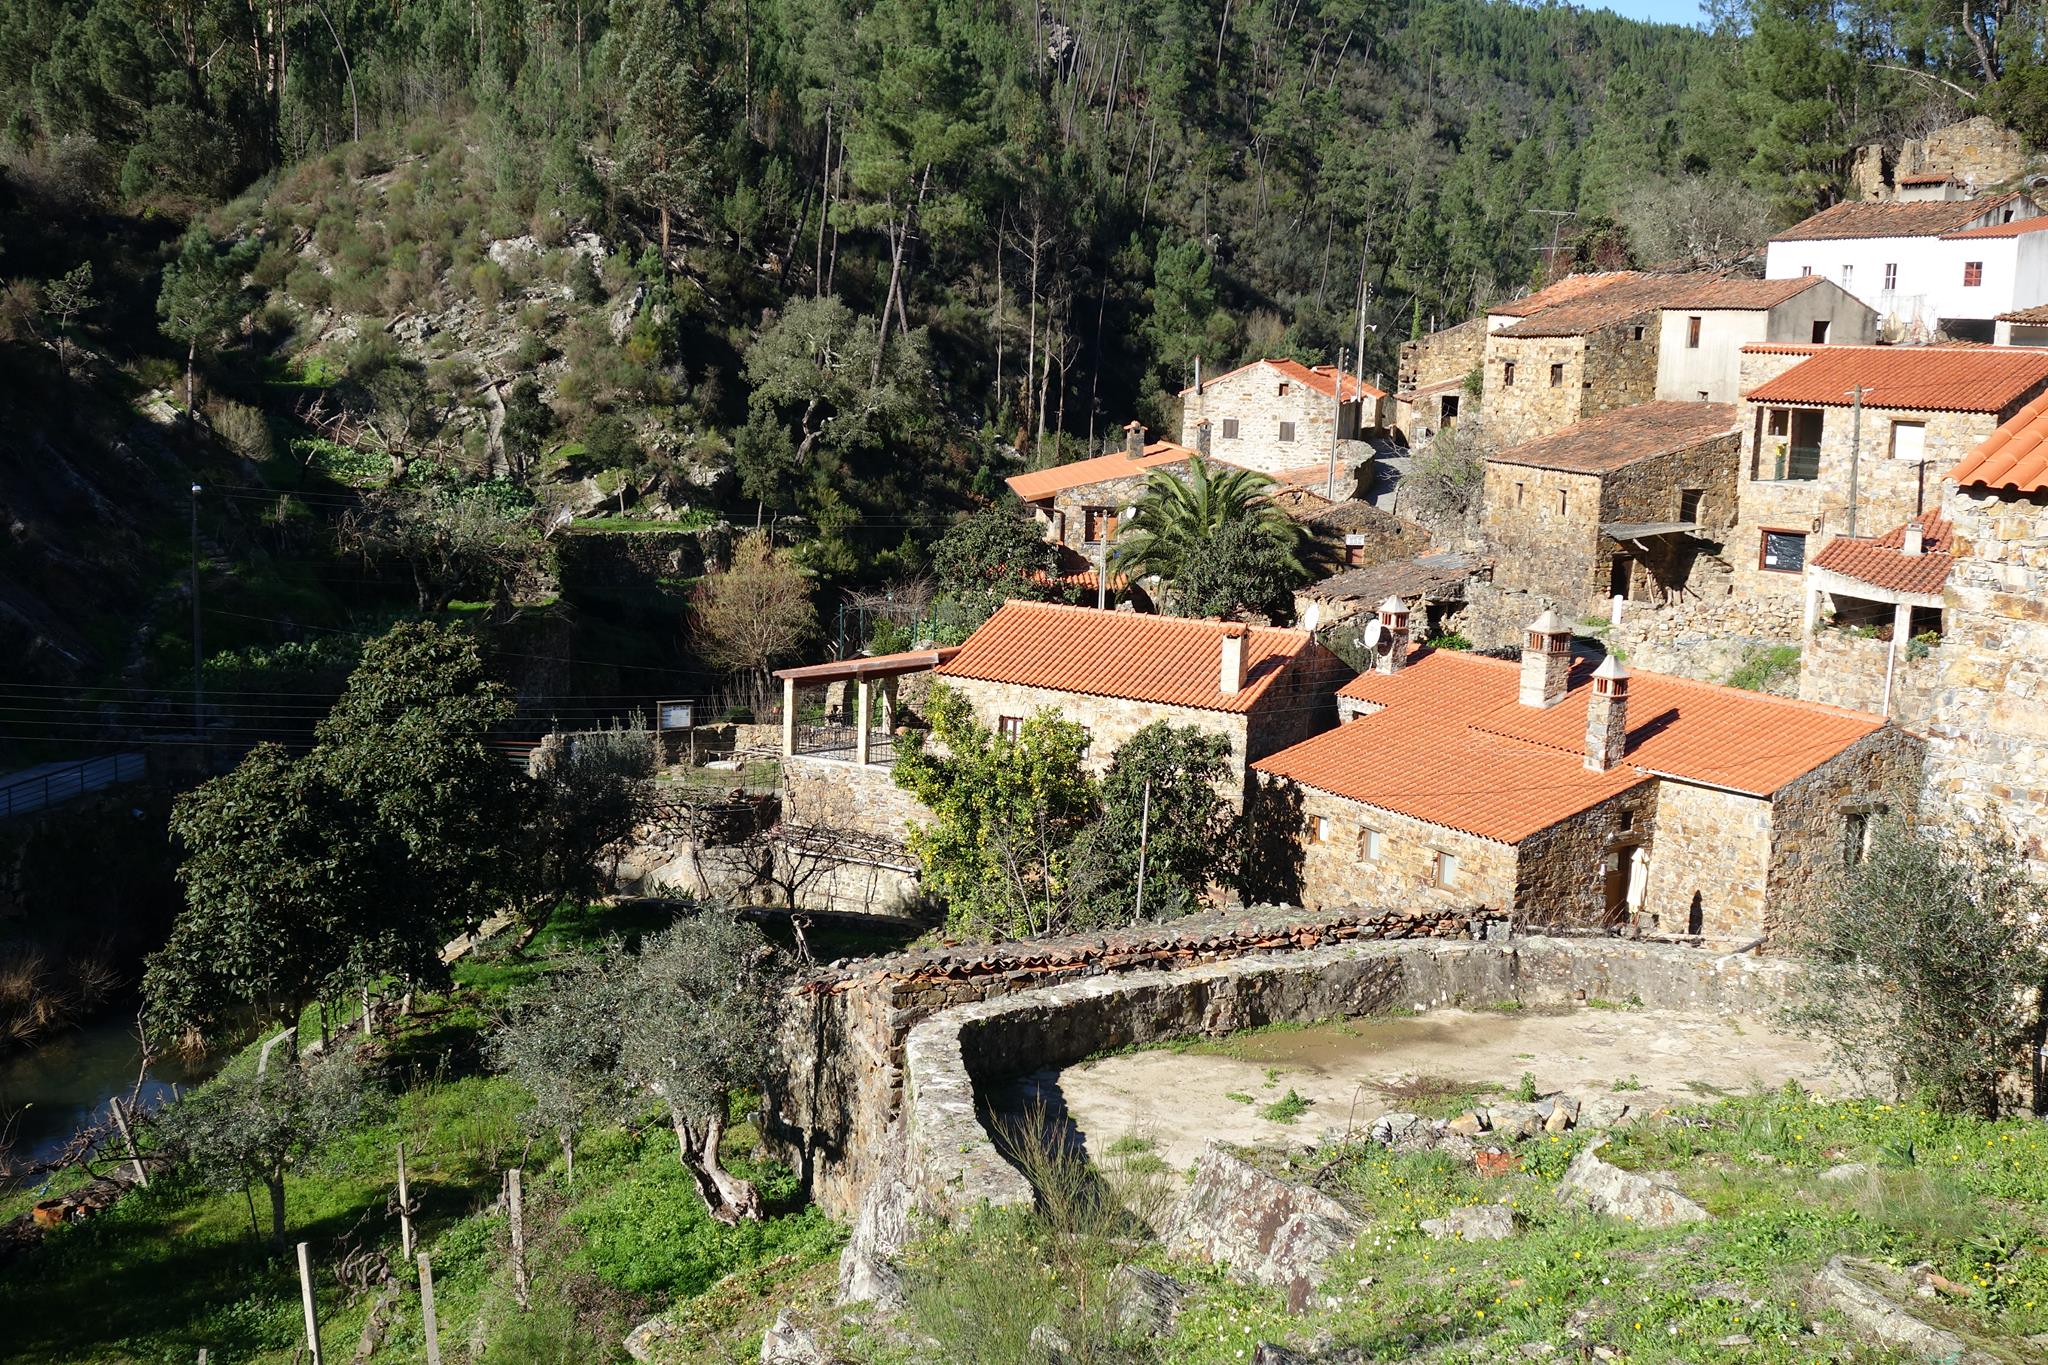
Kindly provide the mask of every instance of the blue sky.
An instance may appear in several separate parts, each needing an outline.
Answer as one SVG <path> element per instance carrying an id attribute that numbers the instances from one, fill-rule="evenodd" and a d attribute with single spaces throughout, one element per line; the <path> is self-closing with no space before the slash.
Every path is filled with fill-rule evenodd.
<path id="1" fill-rule="evenodd" d="M 1626 16 L 1642 19 L 1690 25 L 1700 23 L 1704 16 L 1697 0 L 1598 0 L 1598 3 L 1588 4 L 1588 8 L 1605 8 Z"/>

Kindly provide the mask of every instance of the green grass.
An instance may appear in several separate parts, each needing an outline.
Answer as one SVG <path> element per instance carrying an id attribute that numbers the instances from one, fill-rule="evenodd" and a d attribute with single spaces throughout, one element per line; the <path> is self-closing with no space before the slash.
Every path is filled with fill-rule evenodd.
<path id="1" fill-rule="evenodd" d="M 294 457 L 306 461 L 308 468 L 338 482 L 357 488 L 378 488 L 388 482 L 391 470 L 390 457 L 378 452 L 360 450 L 320 437 L 299 437 L 292 440 L 290 444 Z"/>
<path id="2" fill-rule="evenodd" d="M 1730 674 L 1726 685 L 1747 690 L 1764 690 L 1794 674 L 1800 665 L 1800 648 L 1792 645 L 1755 647 Z"/>
<path id="3" fill-rule="evenodd" d="M 1261 1109 L 1261 1117 L 1269 1121 L 1284 1124 L 1293 1124 L 1310 1109 L 1312 1102 L 1290 1087 L 1285 1095 Z"/>

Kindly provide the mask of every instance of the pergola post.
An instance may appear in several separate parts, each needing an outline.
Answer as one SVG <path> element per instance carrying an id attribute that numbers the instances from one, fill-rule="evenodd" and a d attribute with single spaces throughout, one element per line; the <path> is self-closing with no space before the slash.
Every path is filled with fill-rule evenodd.
<path id="1" fill-rule="evenodd" d="M 796 722 L 797 710 L 796 703 L 797 687 L 795 678 L 785 678 L 783 682 L 782 753 L 785 758 L 796 754 Z"/>
<path id="2" fill-rule="evenodd" d="M 1809 579 L 1806 585 L 1803 622 L 1804 633 L 1810 636 L 1815 628 L 1819 618 L 1822 592 L 1818 584 Z"/>
<path id="3" fill-rule="evenodd" d="M 864 766 L 869 763 L 870 747 L 870 717 L 871 685 L 868 679 L 864 676 L 857 680 L 856 737 L 855 747 L 857 764 Z"/>
<path id="4" fill-rule="evenodd" d="M 1895 604 L 1894 611 L 1893 638 L 1902 645 L 1910 641 L 1912 633 L 1912 604 L 1907 601 L 1901 601 Z"/>

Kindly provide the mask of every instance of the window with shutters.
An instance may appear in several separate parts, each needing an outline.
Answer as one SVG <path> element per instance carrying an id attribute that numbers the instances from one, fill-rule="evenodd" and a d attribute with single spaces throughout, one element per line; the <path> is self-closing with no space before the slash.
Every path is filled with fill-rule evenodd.
<path id="1" fill-rule="evenodd" d="M 1225 418 L 1222 422 L 1222 429 L 1221 434 L 1223 439 L 1234 440 L 1239 438 L 1239 420 L 1234 418 Z"/>
<path id="2" fill-rule="evenodd" d="M 1896 263 L 1887 263 L 1884 267 L 1884 290 L 1889 291 L 1897 291 L 1898 267 Z"/>
<path id="3" fill-rule="evenodd" d="M 1853 266 L 1845 263 L 1841 268 L 1841 284 L 1846 289 L 1850 287 L 1853 279 Z"/>
<path id="4" fill-rule="evenodd" d="M 1278 440 L 1282 443 L 1292 443 L 1295 439 L 1295 424 L 1291 422 L 1280 422 L 1278 429 Z"/>
<path id="5" fill-rule="evenodd" d="M 1101 544 L 1113 539 L 1116 530 L 1117 520 L 1115 509 L 1108 507 L 1087 507 L 1085 511 L 1084 532 L 1086 544 Z"/>
<path id="6" fill-rule="evenodd" d="M 1682 523 L 1698 524 L 1703 506 L 1705 489 L 1684 489 L 1680 491 L 1678 520 Z"/>
<path id="7" fill-rule="evenodd" d="M 1982 285 L 1983 273 L 1983 265 L 1981 261 L 1964 263 L 1963 287 L 1977 287 Z"/>
<path id="8" fill-rule="evenodd" d="M 1021 735 L 1022 718 L 1017 716 L 1000 716 L 997 729 L 1000 738 L 1013 742 L 1019 739 Z"/>

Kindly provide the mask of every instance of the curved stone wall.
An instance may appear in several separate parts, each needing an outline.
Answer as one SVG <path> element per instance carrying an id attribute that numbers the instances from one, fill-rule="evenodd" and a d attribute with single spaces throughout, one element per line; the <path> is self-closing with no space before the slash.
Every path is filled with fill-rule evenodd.
<path id="1" fill-rule="evenodd" d="M 1502 942 L 1419 939 L 1368 942 L 1073 981 L 948 1008 L 912 1028 L 906 1041 L 903 1177 L 927 1212 L 954 1215 L 983 1202 L 998 1206 L 1028 1204 L 1033 1193 L 1021 1174 L 1001 1156 L 978 1114 L 976 1087 L 1039 1067 L 1067 1065 L 1103 1051 L 1196 1034 L 1224 1033 L 1284 1021 L 1308 1021 L 1408 1009 L 1518 1001 L 1526 1005 L 1560 1004 L 1583 998 L 1636 999 L 1647 1007 L 1724 1014 L 1762 1014 L 1781 1006 L 1797 966 L 1781 959 L 1713 956 L 1692 948 L 1604 939 L 1528 938 Z"/>

